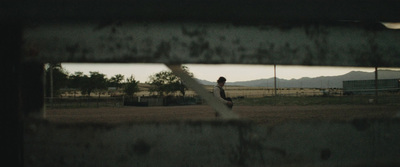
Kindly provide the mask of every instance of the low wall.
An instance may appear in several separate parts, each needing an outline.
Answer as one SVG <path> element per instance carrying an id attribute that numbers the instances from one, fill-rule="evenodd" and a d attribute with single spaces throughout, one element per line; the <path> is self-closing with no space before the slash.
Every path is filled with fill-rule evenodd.
<path id="1" fill-rule="evenodd" d="M 24 165 L 33 167 L 38 166 L 308 166 L 377 166 L 400 165 L 400 120 L 396 119 L 388 120 L 355 120 L 351 122 L 291 122 L 271 127 L 258 125 L 245 121 L 224 121 L 182 122 L 108 125 L 100 124 L 56 124 L 43 121 L 25 121 L 24 142 Z"/>

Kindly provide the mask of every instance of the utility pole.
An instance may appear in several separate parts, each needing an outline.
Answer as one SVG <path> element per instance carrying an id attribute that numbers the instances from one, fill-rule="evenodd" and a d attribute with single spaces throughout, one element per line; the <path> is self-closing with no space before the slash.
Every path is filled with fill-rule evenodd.
<path id="1" fill-rule="evenodd" d="M 277 93 L 276 80 L 276 64 L 274 64 L 274 94 L 276 97 Z"/>
<path id="2" fill-rule="evenodd" d="M 378 102 L 378 68 L 376 65 L 375 70 L 375 104 L 379 103 Z"/>
<path id="3" fill-rule="evenodd" d="M 50 75 L 50 103 L 52 106 L 53 102 L 53 71 L 54 65 L 53 63 L 49 63 Z"/>

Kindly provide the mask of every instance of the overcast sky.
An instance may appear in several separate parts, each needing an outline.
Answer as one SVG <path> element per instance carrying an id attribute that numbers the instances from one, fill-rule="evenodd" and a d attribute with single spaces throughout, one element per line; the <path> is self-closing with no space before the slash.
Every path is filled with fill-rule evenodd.
<path id="1" fill-rule="evenodd" d="M 186 65 L 196 78 L 211 81 L 216 81 L 218 77 L 223 76 L 227 78 L 227 82 L 244 81 L 269 78 L 274 77 L 274 65 L 215 65 L 193 64 L 186 64 Z M 132 63 L 120 64 L 108 63 L 104 64 L 100 63 L 62 63 L 62 67 L 70 74 L 73 74 L 78 71 L 88 75 L 90 71 L 103 73 L 109 78 L 115 75 L 120 74 L 124 75 L 126 78 L 132 75 L 139 81 L 142 83 L 148 81 L 149 76 L 164 70 L 170 70 L 163 64 L 138 64 Z M 297 79 L 305 77 L 333 76 L 346 74 L 351 71 L 359 71 L 372 72 L 376 69 L 372 67 L 368 68 L 354 67 L 327 67 L 305 66 L 289 66 L 277 65 L 276 72 L 278 78 L 287 79 Z M 400 70 L 398 67 L 393 70 Z"/>

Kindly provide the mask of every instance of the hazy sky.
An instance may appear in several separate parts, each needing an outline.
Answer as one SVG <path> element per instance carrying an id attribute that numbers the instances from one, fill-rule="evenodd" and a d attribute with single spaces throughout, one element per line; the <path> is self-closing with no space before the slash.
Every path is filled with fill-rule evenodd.
<path id="1" fill-rule="evenodd" d="M 227 78 L 227 82 L 244 81 L 269 78 L 274 77 L 274 65 L 210 65 L 198 64 L 185 64 L 194 75 L 197 78 L 212 81 L 217 81 L 218 77 L 223 76 Z M 100 63 L 62 63 L 62 67 L 70 74 L 73 74 L 78 71 L 88 75 L 90 71 L 103 73 L 109 78 L 117 74 L 122 74 L 126 78 L 132 75 L 139 81 L 142 83 L 148 81 L 149 76 L 164 70 L 170 70 L 163 64 L 140 64 L 130 63 L 122 64 L 108 63 L 104 64 Z M 305 66 L 289 66 L 277 65 L 276 72 L 278 78 L 287 79 L 298 79 L 304 77 L 332 76 L 345 74 L 351 71 L 359 71 L 372 72 L 375 70 L 373 67 L 369 68 L 353 67 L 327 67 Z M 397 68 L 394 70 L 400 70 Z"/>

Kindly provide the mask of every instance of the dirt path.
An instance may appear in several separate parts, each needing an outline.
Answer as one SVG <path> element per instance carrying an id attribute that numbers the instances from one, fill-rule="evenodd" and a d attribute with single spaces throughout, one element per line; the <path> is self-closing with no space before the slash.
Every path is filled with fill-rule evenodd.
<path id="1" fill-rule="evenodd" d="M 94 123 L 108 123 L 139 122 L 165 122 L 179 120 L 215 120 L 215 114 L 211 107 L 204 105 L 195 105 L 191 106 L 152 107 L 141 107 L 99 108 L 62 109 L 48 109 L 46 112 L 46 119 L 52 122 L 69 123 L 85 122 Z M 363 106 L 347 105 L 318 105 L 314 106 L 235 106 L 233 111 L 238 113 L 243 118 L 248 119 L 260 124 L 274 124 L 286 121 L 309 120 L 336 121 L 336 120 L 347 121 L 357 118 L 391 118 L 400 113 L 400 108 L 397 106 L 383 106 L 367 105 Z"/>

